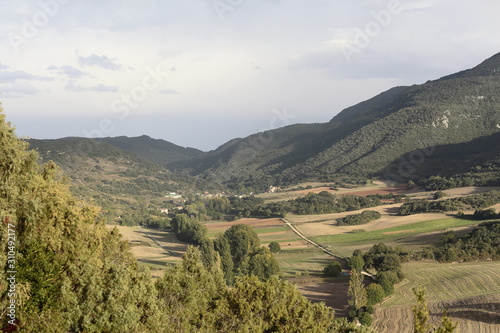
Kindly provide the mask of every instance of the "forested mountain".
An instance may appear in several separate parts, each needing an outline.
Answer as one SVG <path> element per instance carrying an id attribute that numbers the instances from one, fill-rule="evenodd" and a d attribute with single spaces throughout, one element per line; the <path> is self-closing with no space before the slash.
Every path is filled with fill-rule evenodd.
<path id="1" fill-rule="evenodd" d="M 148 215 L 148 209 L 156 209 L 163 208 L 164 194 L 172 192 L 188 194 L 203 191 L 220 191 L 220 186 L 209 181 L 186 175 L 175 174 L 157 164 L 139 157 L 133 153 L 116 147 L 110 144 L 93 139 L 79 138 L 65 138 L 54 140 L 28 140 L 31 148 L 37 150 L 42 162 L 53 161 L 61 167 L 66 175 L 71 178 L 73 192 L 80 197 L 95 199 L 97 204 L 104 207 L 111 220 L 118 221 L 125 224 L 137 224 Z"/>
<path id="2" fill-rule="evenodd" d="M 415 150 L 431 151 L 433 147 L 454 144 L 463 144 L 485 136 L 490 136 L 500 131 L 500 54 L 497 54 L 474 68 L 419 85 L 393 88 L 371 99 L 344 110 L 326 124 L 298 124 L 252 135 L 246 138 L 233 140 L 202 157 L 189 161 L 171 163 L 167 166 L 172 170 L 181 171 L 233 185 L 247 185 L 265 188 L 270 185 L 310 180 L 327 180 L 340 175 L 367 177 L 385 175 L 387 167 L 398 158 Z M 439 159 L 429 159 L 425 168 L 432 169 L 431 163 Z"/>
<path id="3" fill-rule="evenodd" d="M 143 135 L 139 137 L 128 137 L 124 136 L 116 137 L 97 138 L 96 140 L 108 143 L 114 146 L 134 153 L 138 156 L 142 158 L 163 166 L 169 163 L 180 161 L 189 160 L 196 157 L 201 157 L 205 155 L 203 151 L 193 148 L 188 148 L 182 147 L 161 139 L 154 139 L 146 135 Z"/>

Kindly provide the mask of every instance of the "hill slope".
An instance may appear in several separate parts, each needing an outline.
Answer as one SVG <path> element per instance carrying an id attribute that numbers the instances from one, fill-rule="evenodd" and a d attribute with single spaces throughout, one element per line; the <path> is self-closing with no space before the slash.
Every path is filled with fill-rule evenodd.
<path id="1" fill-rule="evenodd" d="M 141 223 L 140 219 L 148 215 L 146 210 L 164 208 L 165 193 L 174 192 L 185 194 L 205 190 L 219 190 L 218 186 L 204 180 L 184 175 L 173 174 L 166 169 L 152 162 L 142 159 L 134 154 L 107 143 L 92 139 L 80 138 L 65 138 L 54 140 L 28 140 L 31 148 L 37 150 L 43 162 L 51 160 L 57 163 L 72 181 L 72 191 L 80 197 L 93 199 L 106 210 L 111 220 L 119 221 L 126 224 L 134 224 Z"/>
<path id="2" fill-rule="evenodd" d="M 193 160 L 168 164 L 171 170 L 181 170 L 232 185 L 251 185 L 263 189 L 270 185 L 310 180 L 327 180 L 337 175 L 368 177 L 384 174 L 387 167 L 397 158 L 412 151 L 426 149 L 439 145 L 466 143 L 483 136 L 488 136 L 500 132 L 500 53 L 474 68 L 420 85 L 393 88 L 371 99 L 344 110 L 326 124 L 298 124 L 252 135 L 246 138 L 233 140 L 202 157 Z"/>
<path id="3" fill-rule="evenodd" d="M 108 143 L 118 148 L 129 151 L 144 159 L 155 163 L 162 166 L 172 162 L 188 160 L 206 155 L 203 151 L 193 148 L 188 148 L 182 147 L 161 139 L 154 139 L 146 135 L 138 137 L 128 137 L 124 136 L 116 137 L 98 138 L 97 140 Z"/>

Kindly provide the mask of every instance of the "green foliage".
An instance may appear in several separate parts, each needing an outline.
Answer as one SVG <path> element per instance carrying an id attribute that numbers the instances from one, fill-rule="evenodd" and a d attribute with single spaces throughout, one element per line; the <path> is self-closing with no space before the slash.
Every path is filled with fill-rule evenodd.
<path id="1" fill-rule="evenodd" d="M 55 140 L 28 140 L 31 148 L 38 150 L 42 162 L 46 163 L 51 160 L 57 163 L 71 180 L 71 192 L 79 198 L 94 202 L 103 208 L 102 215 L 108 223 L 127 225 L 167 225 L 163 219 L 158 220 L 153 218 L 159 216 L 151 211 L 159 212 L 161 208 L 174 208 L 175 204 L 163 197 L 167 193 L 171 192 L 186 193 L 200 191 L 222 192 L 224 187 L 202 179 L 197 179 L 190 176 L 173 174 L 166 169 L 159 165 L 140 158 L 133 153 L 121 149 L 95 139 L 77 138 L 67 138 Z"/>
<path id="2" fill-rule="evenodd" d="M 441 241 L 445 244 L 450 244 L 454 242 L 456 236 L 454 231 L 451 230 L 446 232 L 441 236 Z"/>
<path id="3" fill-rule="evenodd" d="M 260 280 L 265 281 L 271 278 L 272 276 L 280 274 L 280 269 L 278 263 L 268 248 L 263 247 L 259 247 L 243 259 L 239 268 L 239 270 L 242 274 L 252 276 L 252 275 L 258 277 Z"/>
<path id="4" fill-rule="evenodd" d="M 358 319 L 361 325 L 366 326 L 371 326 L 372 322 L 373 324 L 373 319 L 370 313 L 366 312 L 363 312 L 363 313 L 359 315 Z"/>
<path id="5" fill-rule="evenodd" d="M 376 211 L 366 210 L 359 214 L 348 215 L 348 216 L 341 218 L 337 219 L 337 224 L 338 226 L 349 225 L 358 225 L 367 223 L 380 218 L 381 214 L 380 213 Z"/>
<path id="6" fill-rule="evenodd" d="M 367 303 L 370 305 L 374 305 L 381 302 L 384 298 L 386 295 L 384 289 L 380 284 L 376 283 L 373 283 L 366 287 L 367 299 Z"/>
<path id="7" fill-rule="evenodd" d="M 484 208 L 490 206 L 500 203 L 500 191 L 491 191 L 486 193 L 467 196 L 431 202 L 427 200 L 417 200 L 404 203 L 400 208 L 398 214 L 401 215 L 406 215 L 429 212 L 442 212 L 458 210 L 467 210 Z"/>
<path id="8" fill-rule="evenodd" d="M 207 235 L 208 231 L 205 225 L 201 224 L 200 222 L 184 214 L 178 214 L 172 219 L 171 224 L 172 228 L 176 234 L 179 239 L 185 242 L 196 245 L 200 245 L 207 239 Z"/>
<path id="9" fill-rule="evenodd" d="M 232 285 L 234 281 L 234 264 L 233 260 L 231 256 L 231 250 L 230 245 L 226 237 L 222 236 L 218 236 L 213 242 L 214 249 L 219 255 L 221 263 L 221 268 L 224 273 L 225 280 L 228 285 Z"/>
<path id="10" fill-rule="evenodd" d="M 331 261 L 328 265 L 324 267 L 323 272 L 324 275 L 328 277 L 334 277 L 339 276 L 342 271 L 342 268 L 339 262 L 337 261 Z"/>
<path id="11" fill-rule="evenodd" d="M 429 323 L 429 312 L 425 298 L 425 290 L 421 288 L 419 289 L 413 288 L 413 292 L 417 299 L 417 305 L 413 306 L 412 310 L 414 318 L 413 320 L 414 328 L 414 333 L 429 333 L 433 332 L 438 333 L 451 333 L 455 332 L 457 325 L 452 322 L 447 316 L 445 310 L 442 317 L 442 321 L 440 326 L 433 328 Z"/>
<path id="12" fill-rule="evenodd" d="M 224 232 L 224 236 L 227 240 L 229 244 L 232 257 L 236 269 L 248 255 L 257 249 L 260 245 L 260 240 L 255 232 L 251 226 L 243 224 L 237 224 L 239 225 L 234 225 Z"/>
<path id="13" fill-rule="evenodd" d="M 450 235 L 446 239 L 447 243 L 443 246 L 434 250 L 433 254 L 435 259 L 441 262 L 483 260 L 498 260 L 500 257 L 500 221 L 492 221 L 482 223 L 465 236 L 458 239 L 453 244 Z"/>
<path id="14" fill-rule="evenodd" d="M 156 293 L 148 272 L 141 272 L 130 252 L 128 244 L 122 240 L 116 230 L 108 231 L 100 217 L 99 210 L 74 199 L 69 192 L 68 186 L 61 180 L 59 170 L 54 163 L 47 163 L 43 169 L 38 166 L 36 154 L 27 150 L 27 144 L 17 139 L 2 113 L 0 116 L 0 220 L 4 221 L 0 238 L 1 244 L 7 245 L 7 228 L 15 231 L 16 241 L 16 272 L 17 300 L 16 317 L 25 332 L 66 331 L 104 332 L 145 331 L 159 331 L 159 314 Z M 0 282 L 0 306 L 6 310 L 9 299 L 6 292 L 7 285 Z M 0 273 L 0 281 L 6 281 L 6 273 L 3 269 Z M 5 268 L 6 256 L 1 255 L 0 265 Z"/>
<path id="15" fill-rule="evenodd" d="M 437 191 L 439 192 L 434 193 L 433 197 L 435 201 L 436 200 L 440 199 L 446 196 L 446 193 L 442 191 Z"/>
<path id="16" fill-rule="evenodd" d="M 496 210 L 493 208 L 489 208 L 491 209 L 481 210 L 476 210 L 474 213 L 474 218 L 478 220 L 483 220 L 500 219 L 500 213 L 496 213 Z"/>
<path id="17" fill-rule="evenodd" d="M 367 293 L 363 283 L 364 277 L 361 272 L 354 269 L 351 272 L 349 283 L 348 294 L 347 292 L 348 298 L 348 303 L 351 310 L 355 311 L 358 321 L 362 316 L 360 310 L 365 307 L 368 303 L 367 302 Z"/>
<path id="18" fill-rule="evenodd" d="M 408 256 L 408 253 L 398 248 L 393 248 L 389 246 L 381 243 L 375 245 L 366 253 L 363 256 L 364 261 L 367 268 L 374 268 L 378 271 L 400 271 L 400 265 L 402 260 L 406 260 Z"/>
<path id="19" fill-rule="evenodd" d="M 281 251 L 281 247 L 279 243 L 274 241 L 275 242 L 271 242 L 268 246 L 271 252 L 276 253 L 280 252 Z"/>
<path id="20" fill-rule="evenodd" d="M 355 269 L 359 271 L 362 271 L 365 265 L 364 258 L 363 260 L 362 254 L 358 254 L 358 255 L 353 254 L 353 255 L 348 261 L 350 269 Z"/>

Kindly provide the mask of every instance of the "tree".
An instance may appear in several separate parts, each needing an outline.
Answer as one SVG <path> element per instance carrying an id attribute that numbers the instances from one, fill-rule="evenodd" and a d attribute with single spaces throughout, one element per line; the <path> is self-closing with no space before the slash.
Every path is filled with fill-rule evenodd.
<path id="1" fill-rule="evenodd" d="M 256 276 L 263 281 L 268 280 L 271 276 L 275 275 L 279 275 L 280 271 L 279 264 L 273 256 L 269 249 L 264 247 L 260 247 L 250 254 L 251 255 L 246 256 L 242 263 L 241 262 L 240 272 L 245 275 L 252 275 Z"/>
<path id="2" fill-rule="evenodd" d="M 218 314 L 217 328 L 219 332 L 309 332 L 328 333 L 333 320 L 333 311 L 322 303 L 312 304 L 303 296 L 296 286 L 275 276 L 264 282 L 253 276 L 242 276 L 237 278 L 234 287 L 229 289 L 218 303 L 215 310 Z"/>
<path id="3" fill-rule="evenodd" d="M 211 331 L 217 316 L 212 310 L 215 304 L 215 299 L 219 298 L 227 289 L 226 285 L 223 278 L 223 274 L 218 268 L 214 267 L 208 269 L 201 263 L 201 253 L 197 247 L 189 246 L 181 262 L 175 265 L 167 267 L 163 277 L 159 279 L 156 283 L 159 299 L 164 308 L 166 320 L 164 322 L 170 332 Z"/>
<path id="4" fill-rule="evenodd" d="M 422 288 L 413 288 L 413 292 L 417 299 L 417 305 L 413 306 L 412 310 L 414 318 L 413 320 L 414 328 L 414 333 L 428 333 L 432 332 L 445 333 L 453 333 L 457 325 L 450 321 L 446 314 L 446 311 L 443 313 L 441 325 L 438 327 L 433 329 L 429 322 L 429 312 L 425 298 L 425 290 Z"/>
<path id="5" fill-rule="evenodd" d="M 225 280 L 228 285 L 232 285 L 234 281 L 234 264 L 231 256 L 231 252 L 229 243 L 226 237 L 220 236 L 213 240 L 214 250 L 219 254 L 221 262 L 221 268 L 224 273 Z"/>
<path id="6" fill-rule="evenodd" d="M 4 222 L 0 236 L 0 244 L 7 245 L 7 229 L 15 230 L 17 255 L 16 260 L 17 319 L 22 323 L 22 330 L 26 332 L 127 332 L 160 331 L 160 313 L 157 294 L 148 271 L 139 268 L 127 242 L 123 241 L 117 229 L 108 230 L 100 216 L 99 209 L 81 202 L 72 196 L 59 168 L 52 161 L 41 167 L 37 164 L 38 157 L 36 153 L 28 150 L 28 144 L 16 138 L 13 130 L 0 111 L 0 220 Z M 5 310 L 9 301 L 7 294 L 7 283 L 0 282 L 0 307 Z M 1 255 L 0 266 L 6 267 L 7 255 Z M 0 273 L 0 281 L 7 281 L 6 272 L 2 269 Z"/>
<path id="7" fill-rule="evenodd" d="M 363 282 L 364 278 L 360 271 L 354 270 L 351 271 L 351 275 L 349 283 L 348 294 L 348 303 L 350 308 L 355 311 L 359 315 L 359 310 L 367 305 L 367 294 Z"/>
<path id="8" fill-rule="evenodd" d="M 373 283 L 366 287 L 367 298 L 367 302 L 369 305 L 373 305 L 379 303 L 384 299 L 385 295 L 384 289 L 381 285 L 376 283 Z"/>
<path id="9" fill-rule="evenodd" d="M 280 252 L 281 250 L 280 244 L 277 242 L 271 242 L 268 246 L 271 252 L 276 253 Z"/>
<path id="10" fill-rule="evenodd" d="M 445 244 L 450 244 L 454 242 L 456 235 L 454 231 L 451 230 L 446 232 L 441 236 L 441 241 Z"/>
<path id="11" fill-rule="evenodd" d="M 359 271 L 362 271 L 365 264 L 362 255 L 356 255 L 352 254 L 354 255 L 349 259 L 349 265 L 351 269 L 355 269 Z"/>
<path id="12" fill-rule="evenodd" d="M 230 251 L 234 261 L 235 268 L 239 267 L 244 258 L 260 246 L 260 241 L 257 235 L 252 227 L 248 225 L 242 224 L 237 224 L 239 225 L 234 225 L 225 232 L 224 236 L 227 240 L 230 246 Z"/>
<path id="13" fill-rule="evenodd" d="M 342 268 L 339 262 L 337 261 L 331 261 L 325 268 L 324 266 L 323 273 L 324 275 L 330 277 L 334 277 L 339 276 L 342 271 Z"/>
<path id="14" fill-rule="evenodd" d="M 442 198 L 446 196 L 446 193 L 442 191 L 437 191 L 439 192 L 435 192 L 433 196 L 434 199 L 437 200 Z"/>

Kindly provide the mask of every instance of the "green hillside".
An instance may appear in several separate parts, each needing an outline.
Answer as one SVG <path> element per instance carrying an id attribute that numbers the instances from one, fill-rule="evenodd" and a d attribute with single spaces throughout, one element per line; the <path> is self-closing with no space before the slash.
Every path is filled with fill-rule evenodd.
<path id="1" fill-rule="evenodd" d="M 299 124 L 252 135 L 246 138 L 233 140 L 202 157 L 190 161 L 178 162 L 167 165 L 172 170 L 187 172 L 234 186 L 241 185 L 264 189 L 270 185 L 283 184 L 308 180 L 319 180 L 328 181 L 337 176 L 371 177 L 383 175 L 389 165 L 398 158 L 415 150 L 431 149 L 436 146 L 467 143 L 484 136 L 490 136 L 500 131 L 500 53 L 474 68 L 419 85 L 393 88 L 373 98 L 346 109 L 325 124 Z"/>
<path id="2" fill-rule="evenodd" d="M 116 147 L 110 144 L 93 139 L 79 138 L 65 138 L 54 140 L 28 140 L 31 148 L 37 150 L 43 163 L 51 160 L 58 164 L 71 180 L 72 192 L 81 198 L 92 199 L 103 208 L 110 222 L 119 222 L 126 225 L 144 223 L 149 211 L 153 212 L 163 208 L 171 208 L 170 199 L 163 197 L 168 193 L 174 192 L 186 195 L 192 193 L 204 191 L 220 191 L 220 186 L 205 180 L 183 175 L 174 174 L 153 162 L 142 159 L 133 153 Z"/>
<path id="3" fill-rule="evenodd" d="M 123 136 L 117 137 L 97 138 L 96 140 L 108 143 L 118 148 L 132 152 L 144 159 L 163 166 L 169 163 L 180 161 L 189 160 L 197 157 L 201 157 L 206 154 L 198 149 L 181 147 L 167 141 L 159 139 L 154 139 L 146 135 L 138 137 L 130 137 Z"/>

